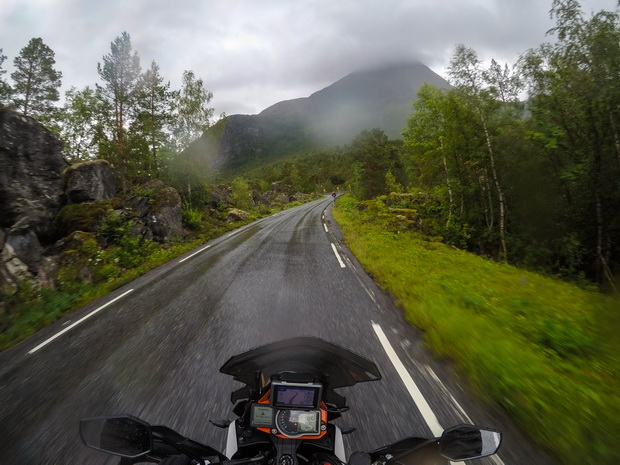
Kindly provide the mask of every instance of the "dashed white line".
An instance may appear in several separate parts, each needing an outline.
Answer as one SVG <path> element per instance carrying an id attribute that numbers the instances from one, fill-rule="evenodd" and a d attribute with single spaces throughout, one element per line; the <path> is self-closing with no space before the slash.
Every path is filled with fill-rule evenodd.
<path id="1" fill-rule="evenodd" d="M 131 289 L 120 295 L 98 308 L 79 320 L 67 327 L 58 333 L 37 346 L 28 352 L 29 355 L 37 351 L 63 334 L 108 306 L 130 293 L 135 289 Z"/>
<path id="2" fill-rule="evenodd" d="M 337 251 L 336 246 L 332 243 L 331 242 L 331 246 L 335 255 L 338 260 L 340 264 L 341 268 L 345 268 L 346 266 L 342 260 L 338 252 Z"/>
<path id="3" fill-rule="evenodd" d="M 208 246 L 204 247 L 201 249 L 186 257 L 178 261 L 181 263 L 185 261 L 203 251 L 211 247 L 209 244 Z"/>
<path id="4" fill-rule="evenodd" d="M 329 232 L 326 224 L 324 222 L 323 224 L 325 231 L 325 232 Z"/>

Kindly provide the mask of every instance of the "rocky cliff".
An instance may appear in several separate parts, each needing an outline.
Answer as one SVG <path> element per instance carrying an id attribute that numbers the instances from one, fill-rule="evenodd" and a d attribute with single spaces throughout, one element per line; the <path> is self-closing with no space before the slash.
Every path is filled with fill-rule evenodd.
<path id="1" fill-rule="evenodd" d="M 58 272 L 70 257 L 77 257 L 76 247 L 91 239 L 90 251 L 95 247 L 102 250 L 108 245 L 108 238 L 100 230 L 106 222 L 108 229 L 124 227 L 138 240 L 150 239 L 164 242 L 182 235 L 181 200 L 176 190 L 157 181 L 145 185 L 142 190 L 144 195 L 126 198 L 116 197 L 116 181 L 112 168 L 105 160 L 95 160 L 69 165 L 64 159 L 60 142 L 43 126 L 35 120 L 0 106 L 0 308 L 5 297 L 16 292 L 22 282 L 29 282 L 31 286 L 55 285 Z M 81 265 L 81 271 L 75 275 L 79 279 L 87 279 L 94 274 L 86 265 Z M 113 240 L 116 233 L 112 231 L 107 234 Z"/>

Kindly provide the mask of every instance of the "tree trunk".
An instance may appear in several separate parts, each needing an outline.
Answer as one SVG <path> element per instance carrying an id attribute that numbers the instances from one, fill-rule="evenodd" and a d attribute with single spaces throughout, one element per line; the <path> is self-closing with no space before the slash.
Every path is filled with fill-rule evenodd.
<path id="1" fill-rule="evenodd" d="M 486 124 L 486 123 L 482 117 L 482 122 L 491 163 L 491 169 L 496 190 L 498 195 L 499 207 L 499 212 L 500 216 L 499 221 L 500 242 L 502 259 L 506 260 L 508 256 L 505 236 L 506 226 L 506 207 L 504 194 L 499 181 L 496 168 L 494 154 L 492 145 Z"/>
<path id="2" fill-rule="evenodd" d="M 491 193 L 491 189 L 489 181 L 489 177 L 487 168 L 485 166 L 484 171 L 484 180 L 486 185 L 481 185 L 484 193 L 482 194 L 486 193 L 487 198 L 485 202 L 484 198 L 483 194 L 483 201 L 485 203 L 485 217 L 487 221 L 487 227 L 489 231 L 492 231 L 494 224 L 494 212 L 492 198 Z"/>
<path id="3" fill-rule="evenodd" d="M 598 146 L 594 151 L 594 179 L 595 199 L 596 221 L 596 249 L 598 281 L 601 285 L 604 281 L 608 281 L 613 291 L 617 293 L 617 288 L 615 284 L 613 276 L 607 260 L 603 245 L 605 237 L 602 201 L 600 181 L 601 163 L 601 155 Z"/>
<path id="4" fill-rule="evenodd" d="M 620 138 L 616 127 L 611 108 L 608 111 L 609 118 L 612 131 L 614 137 L 614 141 L 616 150 L 616 154 L 618 159 L 618 163 L 620 164 Z"/>
<path id="5" fill-rule="evenodd" d="M 601 195 L 597 187 L 596 198 L 596 209 L 597 237 L 596 252 L 599 271 L 602 276 L 599 277 L 599 282 L 608 281 L 614 292 L 617 293 L 618 291 L 614 281 L 613 275 L 609 266 L 603 249 L 604 235 L 602 207 Z"/>
<path id="6" fill-rule="evenodd" d="M 443 151 L 443 143 L 440 139 L 440 144 L 442 151 L 442 156 L 444 168 L 446 176 L 446 181 L 448 189 L 449 197 L 449 204 L 450 202 L 448 218 L 446 224 L 446 228 L 450 225 L 453 212 L 453 208 L 454 204 L 452 187 L 447 162 L 445 155 Z"/>

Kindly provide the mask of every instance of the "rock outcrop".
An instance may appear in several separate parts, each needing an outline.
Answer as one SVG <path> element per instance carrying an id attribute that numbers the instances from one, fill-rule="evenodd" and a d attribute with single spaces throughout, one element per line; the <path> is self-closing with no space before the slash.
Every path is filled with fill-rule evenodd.
<path id="1" fill-rule="evenodd" d="M 8 230 L 10 235 L 13 228 L 19 228 L 20 231 L 31 230 L 40 238 L 49 238 L 51 231 L 51 223 L 61 204 L 62 180 L 62 172 L 67 165 L 62 155 L 61 144 L 48 130 L 35 120 L 0 106 L 0 227 Z"/>
<path id="2" fill-rule="evenodd" d="M 22 282 L 28 281 L 34 286 L 55 284 L 59 270 L 79 269 L 73 278 L 80 281 L 93 281 L 95 274 L 87 259 L 96 259 L 96 250 L 100 250 L 116 240 L 117 229 L 128 230 L 137 238 L 166 242 L 182 236 L 181 198 L 176 190 L 160 181 L 152 181 L 141 188 L 145 195 L 128 199 L 116 197 L 116 181 L 114 172 L 106 160 L 95 160 L 69 165 L 63 157 L 60 142 L 43 126 L 35 120 L 0 106 L 0 310 L 4 296 L 15 293 Z"/>
<path id="3" fill-rule="evenodd" d="M 250 215 L 248 212 L 236 208 L 232 208 L 227 211 L 226 216 L 226 222 L 229 223 L 241 221 L 244 221 L 248 219 Z"/>
<path id="4" fill-rule="evenodd" d="M 61 206 L 62 180 L 62 172 L 67 165 L 62 155 L 60 142 L 44 127 L 34 119 L 22 115 L 0 106 L 0 298 L 16 289 L 20 281 L 32 280 L 37 273 L 42 261 L 43 248 L 41 244 L 53 236 L 52 220 Z"/>
<path id="5" fill-rule="evenodd" d="M 116 194 L 116 180 L 112 168 L 106 160 L 93 160 L 74 164 L 67 168 L 64 173 L 64 190 L 66 198 L 68 204 L 72 204 L 86 202 L 91 202 L 97 200 L 105 200 L 113 198 Z"/>
<path id="6" fill-rule="evenodd" d="M 145 220 L 145 225 L 149 227 L 155 240 L 163 242 L 179 237 L 183 234 L 182 219 L 182 204 L 180 196 L 174 188 L 167 186 L 161 181 L 151 181 L 144 186 L 144 189 L 151 191 L 151 200 L 148 204 L 148 208 L 141 208 L 142 216 Z"/>

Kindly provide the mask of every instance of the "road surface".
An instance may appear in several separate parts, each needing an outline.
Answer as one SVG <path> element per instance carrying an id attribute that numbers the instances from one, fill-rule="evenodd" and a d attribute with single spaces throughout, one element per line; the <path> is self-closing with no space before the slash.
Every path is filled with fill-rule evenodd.
<path id="1" fill-rule="evenodd" d="M 419 332 L 409 326 L 388 296 L 381 292 L 342 243 L 339 231 L 330 214 L 331 197 L 263 218 L 210 242 L 158 268 L 50 326 L 15 347 L 0 354 L 0 464 L 113 464 L 118 460 L 83 446 L 78 435 L 79 418 L 115 413 L 130 413 L 154 424 L 165 424 L 185 435 L 223 450 L 226 432 L 209 424 L 208 419 L 232 419 L 230 392 L 240 386 L 218 368 L 233 355 L 273 341 L 296 336 L 315 336 L 339 344 L 376 362 L 384 379 L 340 390 L 352 408 L 337 424 L 358 428 L 345 438 L 347 452 L 372 449 L 407 436 L 428 436 L 456 423 L 475 423 L 503 430 L 505 442 L 498 456 L 477 462 L 483 465 L 550 464 L 541 453 L 528 444 L 501 413 L 489 411 L 472 398 L 449 366 L 434 361 L 424 348 Z"/>

